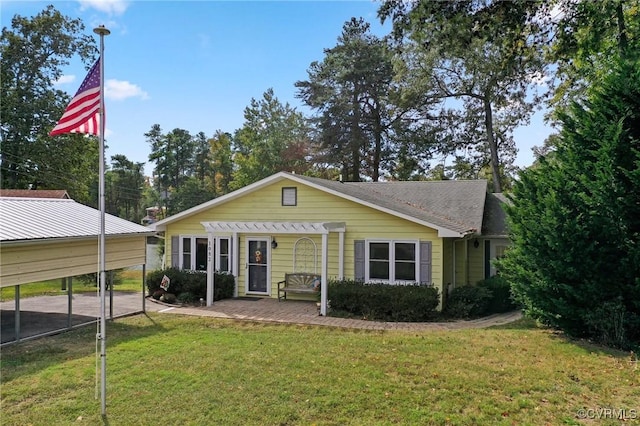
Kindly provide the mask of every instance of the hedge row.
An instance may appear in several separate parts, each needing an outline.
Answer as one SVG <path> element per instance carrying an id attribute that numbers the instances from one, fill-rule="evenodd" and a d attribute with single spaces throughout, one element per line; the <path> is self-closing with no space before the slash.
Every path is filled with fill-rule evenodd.
<path id="1" fill-rule="evenodd" d="M 201 298 L 206 298 L 207 278 L 207 273 L 181 270 L 173 268 L 162 270 L 158 270 L 148 273 L 146 282 L 148 294 L 155 297 L 164 293 L 160 286 L 162 280 L 165 275 L 170 279 L 170 285 L 166 292 L 175 295 L 180 302 L 187 303 L 192 303 L 197 301 Z M 219 300 L 233 297 L 235 285 L 235 279 L 233 275 L 221 273 L 215 273 L 214 278 L 214 300 Z"/>
<path id="2" fill-rule="evenodd" d="M 480 281 L 474 286 L 463 286 L 454 288 L 448 296 L 446 302 L 445 308 L 443 313 L 450 318 L 472 318 L 490 314 L 506 312 L 516 309 L 517 305 L 512 301 L 510 284 L 503 278 L 497 275 L 490 278 Z"/>
<path id="3" fill-rule="evenodd" d="M 345 313 L 372 320 L 417 322 L 433 320 L 438 315 L 437 310 L 439 298 L 437 289 L 426 285 L 408 285 L 398 286 L 349 280 L 330 280 L 328 286 L 328 298 L 330 299 L 331 309 L 340 313 Z"/>

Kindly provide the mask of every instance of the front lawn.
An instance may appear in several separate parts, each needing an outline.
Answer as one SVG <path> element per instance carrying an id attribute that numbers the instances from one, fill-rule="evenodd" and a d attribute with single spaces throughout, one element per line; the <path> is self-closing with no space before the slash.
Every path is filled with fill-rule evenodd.
<path id="1" fill-rule="evenodd" d="M 107 417 L 108 425 L 237 425 L 450 424 L 455 425 L 580 424 L 580 409 L 595 410 L 609 408 L 640 416 L 640 370 L 633 355 L 609 351 L 535 328 L 526 321 L 501 329 L 415 332 L 390 332 L 354 331 L 323 327 L 267 324 L 152 313 L 120 319 L 108 324 Z M 95 399 L 95 329 L 89 326 L 72 332 L 7 347 L 2 349 L 1 379 L 2 425 L 101 424 L 99 399 Z M 597 424 L 620 424 L 611 419 Z"/>

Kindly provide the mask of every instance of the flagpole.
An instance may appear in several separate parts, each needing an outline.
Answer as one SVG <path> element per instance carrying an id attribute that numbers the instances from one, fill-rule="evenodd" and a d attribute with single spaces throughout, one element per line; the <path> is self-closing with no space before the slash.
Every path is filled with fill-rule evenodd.
<path id="1" fill-rule="evenodd" d="M 101 365 L 101 412 L 102 416 L 106 416 L 106 314 L 105 298 L 106 292 L 105 249 L 105 162 L 104 134 L 105 132 L 104 83 L 104 36 L 109 35 L 111 32 L 102 25 L 93 30 L 95 33 L 100 35 L 100 88 L 99 131 L 99 197 L 100 219 L 99 256 L 100 296 L 100 329 L 99 338 L 101 345 L 101 351 L 100 355 Z"/>

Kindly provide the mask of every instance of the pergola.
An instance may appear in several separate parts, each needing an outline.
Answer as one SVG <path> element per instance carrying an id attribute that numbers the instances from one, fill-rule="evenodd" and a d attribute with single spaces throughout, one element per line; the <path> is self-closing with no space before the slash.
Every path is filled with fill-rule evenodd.
<path id="1" fill-rule="evenodd" d="M 207 279 L 207 293 L 206 300 L 207 306 L 212 306 L 214 294 L 214 260 L 212 254 L 215 234 L 232 234 L 235 241 L 238 234 L 246 234 L 246 233 L 275 235 L 280 234 L 313 234 L 322 236 L 321 261 L 321 302 L 320 315 L 326 315 L 327 309 L 328 248 L 328 236 L 330 232 L 337 232 L 339 237 L 338 250 L 338 266 L 340 278 L 344 276 L 344 235 L 346 228 L 345 222 L 201 222 L 208 234 Z M 233 244 L 233 257 L 238 260 L 238 244 Z M 234 262 L 232 272 L 234 276 L 238 277 L 237 262 Z"/>

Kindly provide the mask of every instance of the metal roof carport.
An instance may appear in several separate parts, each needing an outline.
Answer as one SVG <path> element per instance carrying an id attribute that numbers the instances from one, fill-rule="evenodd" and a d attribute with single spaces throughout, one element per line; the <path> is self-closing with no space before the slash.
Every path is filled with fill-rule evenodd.
<path id="1" fill-rule="evenodd" d="M 97 272 L 99 260 L 98 255 L 98 244 L 100 221 L 100 211 L 68 199 L 48 199 L 0 197 L 0 287 L 16 286 L 15 311 L 16 340 L 20 340 L 20 285 L 40 281 L 56 279 Z M 146 237 L 155 233 L 150 229 L 111 215 L 105 215 L 106 255 L 106 271 L 142 265 L 144 278 L 146 259 Z M 68 318 L 72 315 L 72 293 L 69 287 Z M 144 292 L 140 307 L 144 310 Z"/>

